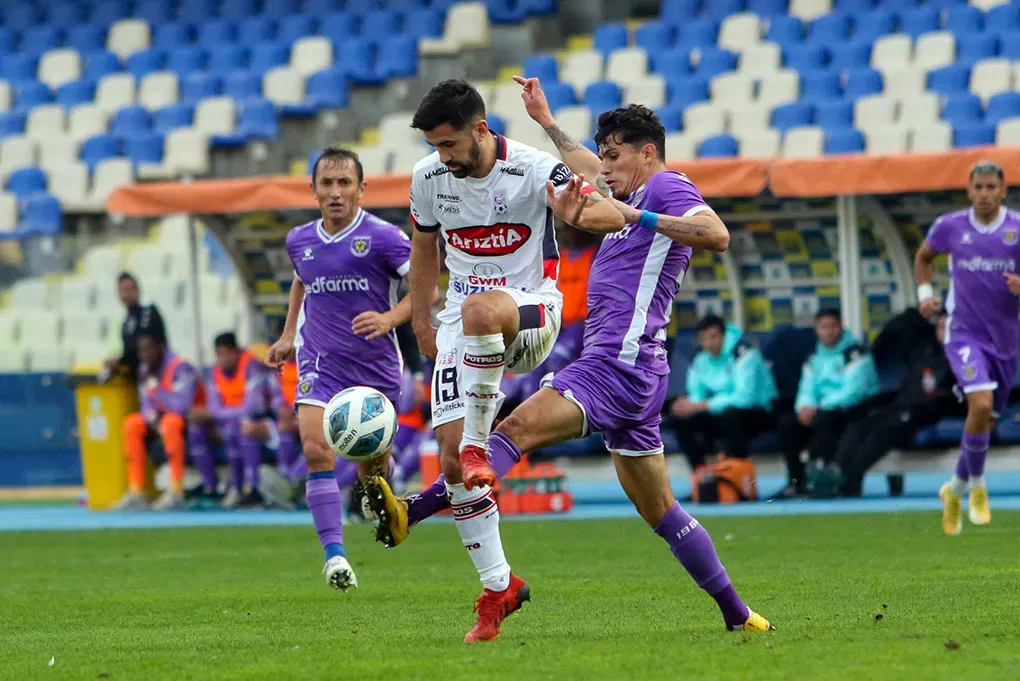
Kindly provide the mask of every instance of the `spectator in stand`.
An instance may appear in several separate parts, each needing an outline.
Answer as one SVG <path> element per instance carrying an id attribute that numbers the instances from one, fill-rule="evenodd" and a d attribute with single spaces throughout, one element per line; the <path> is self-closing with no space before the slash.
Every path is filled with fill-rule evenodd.
<path id="1" fill-rule="evenodd" d="M 158 308 L 153 303 L 145 304 L 140 303 L 140 289 L 137 281 L 133 275 L 127 272 L 121 272 L 117 278 L 118 296 L 127 311 L 127 315 L 122 325 L 121 333 L 123 342 L 123 349 L 121 357 L 108 359 L 104 365 L 107 372 L 124 371 L 133 380 L 137 379 L 139 366 L 138 339 L 141 334 L 145 333 L 166 345 L 167 339 L 164 322 Z"/>
<path id="2" fill-rule="evenodd" d="M 867 412 L 869 400 L 878 394 L 879 382 L 873 357 L 850 331 L 843 329 L 839 311 L 824 310 L 817 313 L 815 330 L 818 340 L 815 351 L 803 366 L 793 414 L 784 415 L 779 422 L 780 439 L 788 470 L 789 483 L 777 496 L 787 498 L 803 496 L 807 491 L 805 473 L 807 461 L 823 462 L 836 451 L 841 437 L 849 425 Z"/>
<path id="3" fill-rule="evenodd" d="M 686 396 L 677 398 L 670 407 L 670 421 L 693 472 L 704 464 L 708 455 L 717 453 L 716 445 L 720 444 L 727 457 L 748 458 L 750 441 L 756 436 L 774 427 L 773 402 L 778 395 L 771 370 L 759 349 L 744 340 L 742 331 L 715 315 L 708 315 L 699 322 L 697 328 L 700 350 L 693 359 L 686 377 Z"/>

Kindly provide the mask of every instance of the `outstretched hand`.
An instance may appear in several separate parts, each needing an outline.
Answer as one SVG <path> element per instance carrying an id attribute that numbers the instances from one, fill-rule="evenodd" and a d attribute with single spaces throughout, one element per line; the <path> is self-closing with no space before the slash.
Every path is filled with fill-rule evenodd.
<path id="1" fill-rule="evenodd" d="M 551 126 L 555 122 L 547 100 L 538 78 L 527 78 L 515 75 L 512 80 L 523 86 L 521 97 L 525 105 L 526 110 L 530 117 L 544 128 Z"/>
<path id="2" fill-rule="evenodd" d="M 551 210 L 566 223 L 576 226 L 579 222 L 581 214 L 588 200 L 588 196 L 581 191 L 584 186 L 584 175 L 575 175 L 568 180 L 564 189 L 557 194 L 554 185 L 550 180 L 546 180 L 546 186 L 548 198 L 548 204 Z"/>

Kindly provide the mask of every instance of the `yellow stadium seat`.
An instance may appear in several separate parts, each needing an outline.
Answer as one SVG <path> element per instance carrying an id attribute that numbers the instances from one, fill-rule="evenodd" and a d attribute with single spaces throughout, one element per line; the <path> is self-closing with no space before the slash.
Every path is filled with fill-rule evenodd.
<path id="1" fill-rule="evenodd" d="M 772 310 L 771 301 L 765 297 L 750 297 L 745 300 L 745 315 L 747 322 L 747 330 L 755 332 L 764 332 L 771 331 L 773 327 Z"/>
<path id="2" fill-rule="evenodd" d="M 567 50 L 572 52 L 575 51 L 582 51 L 591 50 L 593 47 L 593 36 L 589 34 L 585 35 L 569 36 L 567 43 Z"/>

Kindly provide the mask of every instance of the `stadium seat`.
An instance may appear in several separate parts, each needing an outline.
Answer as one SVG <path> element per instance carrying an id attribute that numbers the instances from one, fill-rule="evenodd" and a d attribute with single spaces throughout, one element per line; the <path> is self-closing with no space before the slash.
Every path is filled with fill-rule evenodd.
<path id="1" fill-rule="evenodd" d="M 280 18 L 277 27 L 276 40 L 284 44 L 292 45 L 299 40 L 308 36 L 312 36 L 315 33 L 316 23 L 311 15 L 299 13 Z"/>
<path id="2" fill-rule="evenodd" d="M 949 124 L 943 121 L 936 121 L 922 124 L 914 124 L 911 136 L 911 151 L 918 152 L 941 152 L 952 148 L 953 130 Z"/>
<path id="3" fill-rule="evenodd" d="M 65 210 L 78 210 L 87 205 L 87 198 L 89 178 L 89 168 L 83 163 L 79 161 L 59 165 L 47 170 L 47 190 L 50 195 L 56 197 Z"/>
<path id="4" fill-rule="evenodd" d="M 115 73 L 103 77 L 99 81 L 96 89 L 95 104 L 101 109 L 109 114 L 121 108 L 135 103 L 135 79 L 130 73 Z"/>
<path id="5" fill-rule="evenodd" d="M 764 129 L 759 131 L 749 132 L 739 136 L 740 150 L 740 156 L 747 158 L 761 158 L 766 159 L 773 158 L 779 155 L 781 144 L 781 136 L 778 130 L 771 129 Z"/>
<path id="6" fill-rule="evenodd" d="M 842 129 L 852 127 L 854 116 L 853 103 L 849 100 L 833 100 L 816 103 L 815 111 L 814 124 L 824 129 Z"/>
<path id="7" fill-rule="evenodd" d="M 59 49 L 44 53 L 40 61 L 37 76 L 40 81 L 55 90 L 64 84 L 78 79 L 81 74 L 81 61 L 78 53 L 70 49 Z"/>
<path id="8" fill-rule="evenodd" d="M 320 24 L 319 33 L 328 38 L 336 45 L 342 43 L 348 39 L 357 36 L 360 31 L 360 22 L 356 16 L 342 12 L 334 12 L 324 16 Z"/>
<path id="9" fill-rule="evenodd" d="M 31 195 L 40 192 L 45 192 L 46 186 L 46 175 L 39 167 L 22 167 L 10 173 L 5 182 L 5 190 L 17 196 L 20 201 L 24 201 Z"/>
<path id="10" fill-rule="evenodd" d="M 622 93 L 618 85 L 614 83 L 606 81 L 593 83 L 586 88 L 582 99 L 583 103 L 591 109 L 596 114 L 620 106 L 622 101 Z"/>
<path id="11" fill-rule="evenodd" d="M 289 67 L 277 67 L 266 72 L 263 78 L 262 96 L 278 106 L 290 106 L 302 104 L 305 97 L 305 80 L 300 73 Z"/>
<path id="12" fill-rule="evenodd" d="M 278 122 L 276 110 L 272 103 L 264 99 L 250 98 L 244 101 L 236 130 L 237 133 L 247 139 L 275 139 L 278 134 Z"/>
<path id="13" fill-rule="evenodd" d="M 771 126 L 784 133 L 791 129 L 811 125 L 814 115 L 814 106 L 808 103 L 801 101 L 779 106 L 772 111 L 772 115 Z"/>
<path id="14" fill-rule="evenodd" d="M 895 14 L 885 9 L 880 8 L 863 12 L 854 12 L 854 39 L 866 42 L 875 42 L 884 36 L 893 33 L 895 28 Z"/>
<path id="15" fill-rule="evenodd" d="M 649 21 L 634 30 L 635 46 L 643 49 L 650 54 L 667 50 L 672 46 L 674 39 L 674 27 L 662 21 Z"/>
<path id="16" fill-rule="evenodd" d="M 866 143 L 864 135 L 858 130 L 851 128 L 827 131 L 825 137 L 824 153 L 829 154 L 840 154 L 859 153 L 865 151 Z"/>
<path id="17" fill-rule="evenodd" d="M 848 40 L 852 24 L 849 16 L 841 12 L 831 12 L 812 21 L 809 27 L 807 39 L 809 43 L 821 45 L 840 45 Z"/>
<path id="18" fill-rule="evenodd" d="M 499 116 L 495 114 L 487 114 L 486 119 L 489 129 L 498 134 L 506 135 L 506 122 Z"/>
<path id="19" fill-rule="evenodd" d="M 865 67 L 847 72 L 844 88 L 844 94 L 847 99 L 851 100 L 855 100 L 861 97 L 882 93 L 884 85 L 883 74 L 874 69 Z"/>
<path id="20" fill-rule="evenodd" d="M 606 65 L 605 79 L 616 83 L 622 87 L 636 78 L 643 77 L 648 71 L 648 55 L 642 48 L 621 48 L 609 55 Z"/>
<path id="21" fill-rule="evenodd" d="M 179 128 L 188 127 L 192 125 L 194 114 L 194 107 L 188 104 L 178 103 L 157 110 L 154 114 L 152 128 L 155 133 L 162 135 L 166 135 L 171 131 Z"/>
<path id="22" fill-rule="evenodd" d="M 292 49 L 290 57 L 290 65 L 293 70 L 306 77 L 311 74 L 322 70 L 331 67 L 333 63 L 333 45 L 327 38 L 316 36 L 302 37 L 294 43 Z"/>
<path id="23" fill-rule="evenodd" d="M 93 206 L 100 207 L 104 206 L 111 193 L 118 187 L 132 183 L 134 178 L 132 164 L 128 159 L 113 157 L 99 161 L 93 168 L 93 178 L 92 187 L 89 197 L 89 201 Z"/>
<path id="24" fill-rule="evenodd" d="M 677 26 L 678 34 L 675 48 L 687 50 L 713 47 L 717 46 L 718 23 L 710 20 L 694 20 L 685 22 Z"/>
<path id="25" fill-rule="evenodd" d="M 771 115 L 772 108 L 768 106 L 752 105 L 731 109 L 729 113 L 729 132 L 739 139 L 744 135 L 750 132 L 758 132 L 768 129 Z"/>
<path id="26" fill-rule="evenodd" d="M 866 130 L 878 126 L 890 125 L 896 120 L 897 99 L 893 96 L 879 94 L 858 98 L 854 103 L 854 110 L 853 119 L 859 129 Z"/>
<path id="27" fill-rule="evenodd" d="M 99 162 L 109 158 L 120 156 L 121 146 L 121 142 L 119 137 L 108 134 L 100 134 L 83 141 L 80 151 L 80 157 L 89 167 L 94 172 Z"/>
<path id="28" fill-rule="evenodd" d="M 23 198 L 24 202 L 19 223 L 16 231 L 24 236 L 57 235 L 62 231 L 63 212 L 58 199 L 45 193 L 45 187 L 41 187 L 37 192 Z"/>
<path id="29" fill-rule="evenodd" d="M 660 109 L 656 112 L 667 134 L 681 130 L 683 122 L 683 108 L 678 106 L 667 106 Z"/>
<path id="30" fill-rule="evenodd" d="M 996 128 L 996 143 L 1005 146 L 1015 146 L 1020 145 L 1020 118 L 1014 118 L 999 122 Z"/>
<path id="31" fill-rule="evenodd" d="M 0 192 L 0 241 L 7 235 L 15 231 L 17 224 L 19 211 L 17 197 L 12 194 L 5 192 Z"/>
<path id="32" fill-rule="evenodd" d="M 5 6 L 5 12 L 4 21 L 5 25 L 17 31 L 23 32 L 28 29 L 44 21 L 44 16 L 41 7 L 33 3 L 18 3 Z"/>
<path id="33" fill-rule="evenodd" d="M 178 128 L 166 135 L 163 153 L 163 160 L 164 172 L 171 176 L 189 176 L 204 175 L 209 172 L 209 150 L 208 141 L 205 135 L 199 131 L 188 128 Z"/>
<path id="34" fill-rule="evenodd" d="M 816 127 L 798 127 L 786 131 L 783 142 L 782 156 L 790 158 L 807 158 L 821 156 L 823 152 L 824 136 L 822 130 Z"/>
<path id="35" fill-rule="evenodd" d="M 971 65 L 982 60 L 995 58 L 999 51 L 999 37 L 990 33 L 980 33 L 971 35 L 957 36 L 956 41 L 957 50 L 956 57 L 957 64 Z"/>
<path id="36" fill-rule="evenodd" d="M 866 151 L 870 154 L 899 154 L 908 151 L 908 144 L 909 130 L 901 125 L 888 124 L 886 125 L 876 125 L 865 130 L 866 142 Z"/>
<path id="37" fill-rule="evenodd" d="M 714 0 L 713 2 L 703 3 L 702 10 L 704 17 L 711 20 L 722 21 L 732 15 L 742 12 L 746 6 L 746 0 Z"/>
<path id="38" fill-rule="evenodd" d="M 557 116 L 558 123 L 563 130 L 576 139 L 585 139 L 591 137 L 594 132 L 594 118 L 591 111 L 587 108 L 582 106 L 572 106 L 560 110 Z"/>
<path id="39" fill-rule="evenodd" d="M 91 53 L 85 58 L 85 67 L 84 78 L 94 82 L 106 75 L 114 73 L 120 70 L 120 61 L 118 56 L 112 53 L 104 50 Z"/>
<path id="40" fill-rule="evenodd" d="M 157 71 L 146 76 L 138 87 L 138 103 L 151 111 L 178 103 L 178 85 L 177 74 L 169 71 Z"/>
<path id="41" fill-rule="evenodd" d="M 125 70 L 139 80 L 150 73 L 162 70 L 166 63 L 166 54 L 164 50 L 156 48 L 150 48 L 132 54 L 125 62 Z"/>
<path id="42" fill-rule="evenodd" d="M 739 73 L 755 76 L 766 76 L 781 70 L 782 56 L 779 46 L 771 43 L 763 43 L 750 47 L 740 54 L 738 69 Z"/>
<path id="43" fill-rule="evenodd" d="M 800 76 L 801 88 L 801 98 L 808 100 L 824 100 L 842 97 L 842 89 L 839 74 L 832 71 L 812 71 L 810 72 L 801 72 Z"/>
<path id="44" fill-rule="evenodd" d="M 63 134 L 38 140 L 38 165 L 48 174 L 51 169 L 59 166 L 78 162 L 80 145 L 78 141 Z"/>
<path id="45" fill-rule="evenodd" d="M 386 47 L 380 55 L 375 69 L 382 79 L 405 78 L 416 76 L 418 71 L 418 37 L 410 35 L 398 35 L 387 40 Z"/>
<path id="46" fill-rule="evenodd" d="M 668 81 L 669 101 L 670 106 L 677 106 L 683 108 L 691 104 L 709 99 L 709 89 L 707 79 L 695 76 L 690 77 L 683 77 Z"/>
<path id="47" fill-rule="evenodd" d="M 626 25 L 622 23 L 611 23 L 598 25 L 593 34 L 593 45 L 595 50 L 600 52 L 606 57 L 615 50 L 627 47 L 628 43 L 628 31 Z"/>
<path id="48" fill-rule="evenodd" d="M 234 132 L 236 116 L 235 104 L 233 98 L 220 96 L 204 99 L 196 105 L 194 117 L 194 128 L 208 136 L 223 135 L 229 135 Z"/>
<path id="49" fill-rule="evenodd" d="M 1000 52 L 999 56 L 1003 58 L 1015 61 L 1020 59 L 1020 45 L 1016 42 L 1020 36 L 1020 30 L 1013 30 L 999 34 L 1000 48 Z"/>
<path id="50" fill-rule="evenodd" d="M 760 17 L 773 19 L 786 16 L 788 10 L 789 0 L 748 0 L 747 5 L 747 11 L 757 14 Z"/>
<path id="51" fill-rule="evenodd" d="M 380 83 L 380 79 L 376 76 L 373 61 L 373 49 L 371 43 L 362 39 L 356 38 L 345 41 L 340 46 L 334 62 L 344 68 L 352 82 L 356 84 L 371 85 Z"/>
<path id="52" fill-rule="evenodd" d="M 912 125 L 919 123 L 934 123 L 938 121 L 940 112 L 940 102 L 938 96 L 932 93 L 922 93 L 901 99 L 899 107 L 899 120 Z"/>
<path id="53" fill-rule="evenodd" d="M 27 117 L 24 111 L 14 111 L 4 114 L 0 114 L 0 138 L 21 134 L 24 132 L 27 120 Z"/>
<path id="54" fill-rule="evenodd" d="M 0 141 L 0 182 L 5 181 L 15 170 L 36 165 L 37 145 L 35 140 L 21 135 L 8 137 Z"/>
<path id="55" fill-rule="evenodd" d="M 82 23 L 72 20 L 73 24 L 67 33 L 65 40 L 65 46 L 76 51 L 82 56 L 105 50 L 106 33 L 102 26 L 94 24 Z M 75 6 L 81 6 L 77 3 L 68 3 Z"/>
<path id="56" fill-rule="evenodd" d="M 168 54 L 166 64 L 166 70 L 175 73 L 180 81 L 192 72 L 204 71 L 207 55 L 205 49 L 199 46 L 189 46 L 172 49 Z"/>
<path id="57" fill-rule="evenodd" d="M 719 49 L 708 49 L 702 51 L 695 70 L 695 73 L 703 78 L 710 79 L 720 74 L 732 71 L 737 67 L 738 61 L 737 55 L 727 50 Z"/>
<path id="58" fill-rule="evenodd" d="M 251 47 L 248 68 L 251 72 L 260 77 L 264 75 L 269 70 L 279 66 L 284 66 L 288 63 L 290 54 L 290 46 L 275 42 L 262 42 Z"/>
<path id="59" fill-rule="evenodd" d="M 284 19 L 300 12 L 300 7 L 297 0 L 266 0 L 262 8 L 262 15 L 274 19 Z"/>
<path id="60" fill-rule="evenodd" d="M 3 78 L 13 87 L 17 88 L 26 83 L 34 82 L 37 70 L 38 58 L 34 56 L 21 53 L 5 55 L 3 61 L 0 65 Z"/>
<path id="61" fill-rule="evenodd" d="M 794 44 L 802 42 L 804 38 L 805 32 L 803 24 L 799 18 L 792 16 L 776 16 L 771 19 L 765 36 L 765 40 L 779 45 L 785 47 Z"/>
<path id="62" fill-rule="evenodd" d="M 914 65 L 927 70 L 931 70 L 952 64 L 956 58 L 956 40 L 952 33 L 945 31 L 937 31 L 923 34 L 916 39 L 914 49 Z"/>
<path id="63" fill-rule="evenodd" d="M 975 95 L 969 94 L 956 94 L 947 98 L 942 113 L 943 120 L 953 125 L 962 125 L 980 122 L 984 119 L 984 114 L 980 99 Z"/>
<path id="64" fill-rule="evenodd" d="M 726 73 L 711 80 L 709 87 L 713 101 L 729 109 L 746 106 L 754 100 L 755 79 L 740 73 Z"/>
<path id="65" fill-rule="evenodd" d="M 870 63 L 871 58 L 872 44 L 868 42 L 856 40 L 852 40 L 831 52 L 830 68 L 839 71 L 848 71 L 867 67 Z"/>
<path id="66" fill-rule="evenodd" d="M 240 44 L 225 44 L 210 47 L 208 53 L 208 68 L 210 72 L 222 76 L 246 69 L 248 58 L 248 49 Z"/>
<path id="67" fill-rule="evenodd" d="M 311 75 L 306 84 L 306 99 L 309 104 L 317 109 L 338 109 L 346 107 L 348 102 L 348 93 L 345 72 L 340 67 L 334 67 L 317 72 Z"/>
<path id="68" fill-rule="evenodd" d="M 16 109 L 26 115 L 34 107 L 48 103 L 52 100 L 52 94 L 49 88 L 43 83 L 30 81 L 28 82 L 23 82 L 17 90 L 16 97 Z"/>
<path id="69" fill-rule="evenodd" d="M 554 113 L 564 106 L 572 106 L 577 103 L 576 93 L 573 87 L 566 83 L 560 83 L 554 82 L 547 84 L 543 83 L 543 87 L 550 110 Z"/>
<path id="70" fill-rule="evenodd" d="M 421 7 L 408 13 L 405 18 L 403 34 L 418 38 L 438 38 L 442 36 L 443 30 L 443 18 L 440 12 L 430 8 Z"/>
<path id="71" fill-rule="evenodd" d="M 631 83 L 624 86 L 624 99 L 625 103 L 638 102 L 652 109 L 658 109 L 666 104 L 666 84 L 663 78 L 657 75 L 648 75 L 643 77 L 634 79 Z"/>
<path id="72" fill-rule="evenodd" d="M 556 58 L 551 55 L 542 54 L 529 57 L 523 64 L 524 77 L 529 78 L 539 78 L 545 88 L 547 83 L 550 84 L 555 83 L 558 79 L 558 70 Z"/>
<path id="73" fill-rule="evenodd" d="M 167 50 L 188 45 L 192 39 L 192 29 L 191 25 L 184 22 L 167 22 L 156 25 L 153 30 L 152 43 L 152 47 Z M 204 22 L 209 24 L 213 24 L 217 22 Z"/>
<path id="74" fill-rule="evenodd" d="M 904 33 L 916 38 L 922 34 L 939 30 L 940 16 L 937 8 L 924 6 L 899 13 L 899 30 Z"/>
<path id="75" fill-rule="evenodd" d="M 930 72 L 928 79 L 928 90 L 939 95 L 948 96 L 967 91 L 970 78 L 970 67 L 961 65 L 952 65 Z"/>
<path id="76" fill-rule="evenodd" d="M 660 12 L 662 20 L 675 24 L 682 21 L 696 18 L 700 11 L 700 0 L 663 0 Z"/>
<path id="77" fill-rule="evenodd" d="M 962 148 L 978 146 L 993 145 L 995 141 L 996 130 L 994 125 L 978 122 L 972 122 L 953 125 L 953 146 L 957 148 Z"/>
<path id="78" fill-rule="evenodd" d="M 214 19 L 199 22 L 196 26 L 197 35 L 196 44 L 207 49 L 214 46 L 234 43 L 238 38 L 238 30 L 236 22 L 225 19 Z"/>
<path id="79" fill-rule="evenodd" d="M 275 22 L 266 17 L 256 16 L 248 16 L 237 21 L 237 29 L 238 33 L 237 42 L 242 45 L 247 46 L 252 46 L 267 41 L 273 40 L 275 36 Z"/>
<path id="80" fill-rule="evenodd" d="M 1014 92 L 1001 92 L 989 98 L 985 111 L 985 122 L 992 125 L 996 125 L 1001 121 L 1020 116 L 1020 93 Z"/>
<path id="81" fill-rule="evenodd" d="M 697 154 L 699 158 L 711 158 L 734 157 L 739 154 L 739 145 L 736 139 L 726 134 L 709 137 L 701 141 Z"/>
<path id="82" fill-rule="evenodd" d="M 737 52 L 742 52 L 759 44 L 761 39 L 761 28 L 758 16 L 752 13 L 743 12 L 727 16 L 722 22 L 717 41 L 719 47 Z M 718 3 L 712 2 L 711 6 L 719 7 Z"/>
<path id="83" fill-rule="evenodd" d="M 694 159 L 696 152 L 696 142 L 682 133 L 671 133 L 666 136 L 665 143 L 667 160 L 681 160 Z"/>
<path id="84" fill-rule="evenodd" d="M 986 100 L 995 94 L 1011 90 L 1013 77 L 1010 61 L 994 58 L 977 62 L 972 69 L 969 84 L 969 91 Z"/>
<path id="85" fill-rule="evenodd" d="M 116 111 L 110 121 L 109 133 L 122 136 L 131 135 L 150 131 L 151 123 L 149 112 L 146 108 L 138 105 L 124 107 Z"/>
<path id="86" fill-rule="evenodd" d="M 601 53 L 594 51 L 581 51 L 569 53 L 560 65 L 560 81 L 571 84 L 579 96 L 583 93 L 586 87 L 590 84 L 601 80 L 604 64 L 604 59 Z"/>
<path id="87" fill-rule="evenodd" d="M 147 49 L 150 44 L 150 33 L 149 24 L 140 19 L 123 19 L 115 23 L 110 27 L 107 39 L 107 49 L 122 59 L 126 59 L 137 52 Z M 160 5 L 169 6 L 161 0 L 157 0 Z"/>
<path id="88" fill-rule="evenodd" d="M 684 121 L 683 132 L 684 136 L 696 143 L 706 138 L 725 133 L 727 124 L 727 113 L 725 109 L 713 102 L 700 102 L 687 107 L 684 111 Z"/>
<path id="89" fill-rule="evenodd" d="M 890 34 L 877 39 L 872 48 L 870 65 L 874 68 L 882 72 L 902 68 L 909 65 L 913 58 L 913 43 L 910 37 L 903 34 Z"/>
<path id="90" fill-rule="evenodd" d="M 66 113 L 63 107 L 57 104 L 36 106 L 28 115 L 25 132 L 26 136 L 37 140 L 58 138 L 63 136 L 66 126 Z"/>
<path id="91" fill-rule="evenodd" d="M 56 95 L 56 103 L 66 109 L 70 109 L 80 104 L 92 102 L 95 94 L 95 86 L 93 81 L 84 79 L 70 82 L 65 84 L 58 89 Z"/>
<path id="92" fill-rule="evenodd" d="M 157 0 L 140 0 L 132 13 L 136 20 L 144 21 L 148 25 L 157 25 L 172 19 L 173 7 L 168 3 Z"/>
<path id="93" fill-rule="evenodd" d="M 793 70 L 783 70 L 764 77 L 760 79 L 758 91 L 758 103 L 763 105 L 778 106 L 798 100 L 800 92 L 800 76 Z"/>
<path id="94" fill-rule="evenodd" d="M 232 0 L 222 5 L 220 15 L 225 18 L 237 19 L 253 15 L 258 13 L 257 3 L 253 0 Z"/>
<path id="95" fill-rule="evenodd" d="M 884 86 L 883 91 L 887 94 L 895 94 L 902 98 L 913 97 L 924 92 L 927 75 L 925 70 L 913 65 L 885 71 L 882 75 Z"/>
<path id="96" fill-rule="evenodd" d="M 374 10 L 363 15 L 361 36 L 367 40 L 378 41 L 385 41 L 399 33 L 400 17 L 398 13 L 389 9 Z"/>
<path id="97" fill-rule="evenodd" d="M 0 80 L 0 112 L 6 112 L 10 110 L 13 98 L 10 85 L 5 80 Z"/>
<path id="98" fill-rule="evenodd" d="M 206 72 L 195 72 L 182 79 L 181 99 L 182 103 L 194 105 L 204 99 L 217 96 L 221 93 L 222 87 L 221 79 L 217 75 Z"/>
<path id="99" fill-rule="evenodd" d="M 989 8 L 986 13 L 985 20 L 985 25 L 987 30 L 999 32 L 1004 31 L 1008 31 L 1020 29 L 1020 6 L 1015 3 L 1007 2 L 999 2 L 994 6 Z"/>
<path id="100" fill-rule="evenodd" d="M 981 10 L 976 7 L 964 4 L 957 4 L 947 9 L 944 16 L 944 26 L 958 32 L 979 33 L 984 30 L 985 17 Z"/>

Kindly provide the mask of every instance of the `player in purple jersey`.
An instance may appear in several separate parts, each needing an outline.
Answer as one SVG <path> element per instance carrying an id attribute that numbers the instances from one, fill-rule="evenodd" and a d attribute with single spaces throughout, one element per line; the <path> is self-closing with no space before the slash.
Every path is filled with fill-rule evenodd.
<path id="1" fill-rule="evenodd" d="M 309 471 L 305 496 L 327 560 L 323 571 L 330 586 L 343 590 L 358 583 L 344 552 L 342 531 L 342 502 L 335 469 L 337 458 L 324 439 L 322 424 L 324 407 L 333 396 L 345 388 L 361 385 L 376 388 L 397 405 L 401 386 L 402 361 L 393 329 L 410 320 L 410 296 L 397 303 L 397 288 L 410 269 L 410 239 L 397 227 L 363 211 L 359 206 L 365 187 L 362 167 L 355 153 L 344 149 L 326 148 L 313 167 L 312 190 L 321 211 L 321 218 L 291 230 L 286 239 L 286 248 L 295 270 L 283 335 L 267 352 L 266 364 L 278 368 L 296 355 L 298 374 L 296 403 L 302 447 Z M 387 470 L 389 451 L 376 460 L 358 463 L 359 476 Z"/>
<path id="2" fill-rule="evenodd" d="M 689 263 L 693 246 L 722 252 L 729 244 L 729 232 L 686 176 L 665 169 L 664 130 L 655 113 L 637 104 L 601 114 L 596 137 L 602 160 L 569 137 L 556 124 L 537 80 L 520 78 L 527 111 L 545 129 L 574 173 L 597 178 L 596 184 L 611 196 L 629 224 L 622 232 L 606 235 L 595 259 L 589 280 L 584 345 L 580 359 L 542 383 L 544 387 L 502 421 L 486 443 L 494 468 L 488 476 L 499 477 L 507 472 L 499 463 L 520 458 L 522 453 L 601 431 L 625 491 L 644 520 L 668 543 L 673 554 L 700 586 L 717 601 L 729 630 L 768 631 L 774 627 L 744 604 L 733 587 L 706 530 L 682 509 L 671 493 L 659 427 L 669 371 L 664 342 L 673 301 Z M 430 488 L 407 504 L 411 520 L 420 520 L 420 509 L 436 505 L 437 490 Z M 505 612 L 488 613 L 497 634 Z"/>
<path id="3" fill-rule="evenodd" d="M 942 522 L 945 534 L 956 536 L 962 531 L 961 498 L 969 486 L 968 517 L 974 525 L 988 525 L 992 518 L 983 474 L 992 428 L 1006 406 L 1016 372 L 1018 345 L 1020 338 L 1020 279 L 1017 273 L 1020 260 L 1020 215 L 1002 206 L 1008 191 L 1001 166 L 991 162 L 979 162 L 971 169 L 968 192 L 972 208 L 942 215 L 934 222 L 915 258 L 915 276 L 921 313 L 928 319 L 937 314 L 942 302 L 932 287 L 932 263 L 937 253 L 949 254 L 950 285 L 944 306 L 948 314 L 944 344 L 947 358 L 967 400 L 968 412 L 961 443 L 961 450 L 954 475 L 939 491 L 944 508 Z"/>

